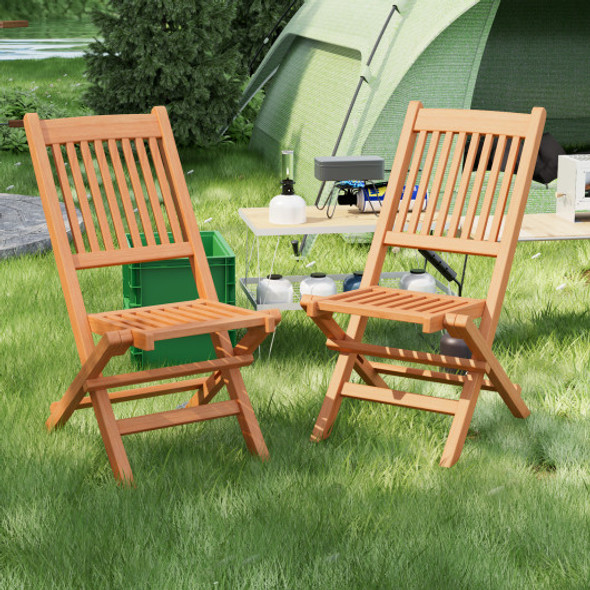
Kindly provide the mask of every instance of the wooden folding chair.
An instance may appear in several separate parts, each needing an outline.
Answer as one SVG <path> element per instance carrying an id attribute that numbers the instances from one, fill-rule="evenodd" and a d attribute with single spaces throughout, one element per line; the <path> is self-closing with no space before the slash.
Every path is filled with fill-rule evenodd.
<path id="1" fill-rule="evenodd" d="M 312 437 L 315 442 L 328 437 L 344 397 L 360 399 L 437 412 L 454 416 L 441 461 L 442 466 L 451 467 L 460 456 L 481 388 L 497 391 L 516 417 L 524 418 L 530 413 L 521 397 L 521 387 L 511 382 L 491 350 L 507 285 L 545 119 L 545 109 L 535 107 L 530 114 L 434 109 L 423 109 L 421 102 L 411 102 L 408 108 L 379 221 L 374 235 L 360 289 L 325 298 L 305 296 L 300 303 L 327 337 L 327 347 L 340 353 Z M 394 246 L 493 257 L 495 262 L 486 299 L 471 299 L 445 294 L 420 293 L 378 286 L 387 249 Z M 362 343 L 369 316 L 421 325 L 425 334 L 445 329 L 454 337 L 463 339 L 473 354 L 469 359 Z M 382 374 L 461 386 L 459 400 L 394 390 L 383 380 Z M 463 374 L 370 361 L 367 356 L 456 370 Z M 346 332 L 334 319 L 333 313 L 351 314 Z M 365 384 L 354 383 L 349 380 L 354 369 Z M 415 205 L 410 209 L 411 193 L 418 185 Z M 485 173 L 490 159 L 491 171 Z"/>
<path id="2" fill-rule="evenodd" d="M 113 115 L 41 121 L 35 113 L 25 115 L 25 128 L 64 295 L 82 368 L 60 401 L 52 404 L 47 426 L 49 430 L 65 424 L 74 410 L 93 407 L 115 477 L 130 484 L 133 475 L 122 442 L 122 435 L 236 415 L 249 451 L 264 458 L 269 455 L 239 370 L 253 362 L 253 352 L 280 320 L 279 311 L 257 312 L 219 303 L 165 108 L 156 106 L 149 115 Z M 195 301 L 87 314 L 77 274 L 82 269 L 188 257 L 200 297 Z M 102 370 L 113 356 L 122 354 L 132 345 L 143 350 L 153 350 L 155 341 L 210 333 L 217 359 L 103 377 Z M 186 408 L 116 420 L 111 404 L 190 390 L 196 391 Z M 69 243 L 59 204 L 57 184 L 66 207 L 73 238 L 73 253 Z M 247 332 L 233 349 L 227 330 L 246 328 Z M 231 400 L 208 404 L 225 384 Z M 82 212 L 86 234 L 79 230 L 75 206 Z M 102 336 L 96 345 L 93 333 Z"/>

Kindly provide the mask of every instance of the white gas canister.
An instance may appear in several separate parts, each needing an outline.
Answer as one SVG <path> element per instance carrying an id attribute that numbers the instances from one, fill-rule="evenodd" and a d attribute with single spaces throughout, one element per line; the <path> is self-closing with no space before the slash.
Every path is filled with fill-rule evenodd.
<path id="1" fill-rule="evenodd" d="M 300 294 L 302 295 L 329 296 L 337 293 L 337 287 L 335 281 L 324 273 L 320 272 L 315 272 L 300 282 Z"/>
<path id="2" fill-rule="evenodd" d="M 269 207 L 269 222 L 274 224 L 283 225 L 302 224 L 306 222 L 306 203 L 303 198 L 295 194 L 280 194 L 271 199 Z"/>
<path id="3" fill-rule="evenodd" d="M 260 280 L 257 287 L 257 304 L 271 304 L 292 303 L 294 294 L 293 287 L 290 281 L 279 274 L 271 274 Z"/>
<path id="4" fill-rule="evenodd" d="M 403 289 L 428 293 L 436 293 L 436 282 L 435 278 L 423 269 L 411 269 L 410 271 L 402 276 L 400 280 L 400 288 Z"/>

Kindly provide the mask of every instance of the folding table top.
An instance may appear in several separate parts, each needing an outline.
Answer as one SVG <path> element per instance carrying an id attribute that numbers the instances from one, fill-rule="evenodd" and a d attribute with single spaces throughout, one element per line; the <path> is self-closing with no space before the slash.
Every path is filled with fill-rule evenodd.
<path id="1" fill-rule="evenodd" d="M 240 208 L 238 212 L 241 218 L 256 236 L 293 235 L 302 235 L 340 233 L 357 233 L 374 232 L 378 221 L 379 216 L 372 213 L 362 213 L 355 209 L 341 206 L 336 208 L 332 218 L 327 217 L 325 211 L 309 205 L 306 209 L 307 222 L 303 224 L 281 225 L 269 222 L 268 207 L 252 208 Z M 581 239 L 590 239 L 590 219 L 581 221 L 571 222 L 553 213 L 536 214 L 524 215 L 522 226 L 519 236 L 519 241 L 535 241 Z"/>

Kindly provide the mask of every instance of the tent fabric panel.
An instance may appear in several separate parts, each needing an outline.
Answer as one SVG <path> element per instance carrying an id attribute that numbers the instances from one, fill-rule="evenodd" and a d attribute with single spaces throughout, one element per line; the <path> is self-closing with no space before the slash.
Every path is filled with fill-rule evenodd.
<path id="1" fill-rule="evenodd" d="M 421 100 L 426 108 L 470 108 L 476 76 L 488 33 L 492 24 L 495 12 L 495 2 L 486 0 L 467 11 L 446 29 L 426 48 L 390 95 L 389 99 L 380 113 L 376 113 L 373 126 L 366 133 L 364 142 L 360 146 L 358 141 L 350 147 L 354 152 L 366 155 L 381 155 L 389 168 L 393 159 L 408 103 L 412 100 Z"/>
<path id="2" fill-rule="evenodd" d="M 563 145 L 590 145 L 590 115 L 588 105 L 590 93 L 590 39 L 587 26 L 590 21 L 590 2 L 539 2 L 535 0 L 521 0 L 514 2 L 503 0 L 498 10 L 482 60 L 473 98 L 473 108 L 527 112 L 534 106 L 544 106 L 547 111 L 546 129 Z"/>
<path id="3" fill-rule="evenodd" d="M 272 73 L 288 56 L 293 42 L 300 37 L 336 46 L 343 45 L 360 53 L 364 64 L 367 60 L 374 42 L 375 30 L 385 19 L 391 8 L 391 3 L 384 0 L 364 0 L 363 4 L 356 2 L 344 2 L 340 0 L 307 0 L 292 18 L 277 39 L 252 77 L 240 101 L 240 109 L 248 103 Z"/>
<path id="4" fill-rule="evenodd" d="M 360 54 L 354 50 L 300 38 L 292 46 L 289 60 L 285 61 L 268 88 L 264 104 L 256 121 L 250 146 L 273 163 L 278 173 L 280 162 L 280 149 L 294 149 L 294 175 L 296 192 L 310 203 L 314 201 L 318 186 L 314 176 L 314 156 L 331 155 L 334 142 L 354 91 L 353 84 L 343 84 L 343 80 L 358 80 L 360 68 Z"/>

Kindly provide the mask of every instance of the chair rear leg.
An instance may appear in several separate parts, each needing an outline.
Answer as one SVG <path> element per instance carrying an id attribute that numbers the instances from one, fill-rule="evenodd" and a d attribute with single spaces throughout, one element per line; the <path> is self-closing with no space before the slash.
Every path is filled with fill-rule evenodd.
<path id="1" fill-rule="evenodd" d="M 223 371 L 223 378 L 231 399 L 239 402 L 241 412 L 237 416 L 239 424 L 247 446 L 251 453 L 259 456 L 263 459 L 267 459 L 270 456 L 249 398 L 240 370 L 236 368 Z"/>
<path id="2" fill-rule="evenodd" d="M 90 395 L 96 417 L 113 473 L 116 479 L 125 485 L 133 485 L 133 475 L 126 452 L 124 448 L 121 435 L 116 420 L 108 394 L 106 390 L 91 392 Z"/>
<path id="3" fill-rule="evenodd" d="M 338 414 L 342 400 L 341 392 L 344 384 L 349 380 L 357 358 L 356 354 L 341 354 L 338 359 L 334 370 L 319 414 L 314 427 L 311 437 L 312 442 L 318 442 L 325 439 L 329 436 L 335 420 Z"/>
<path id="4" fill-rule="evenodd" d="M 472 418 L 484 378 L 482 373 L 473 374 L 473 379 L 465 383 L 462 390 L 457 410 L 453 419 L 440 463 L 441 467 L 451 467 L 457 462 L 461 454 Z"/>

